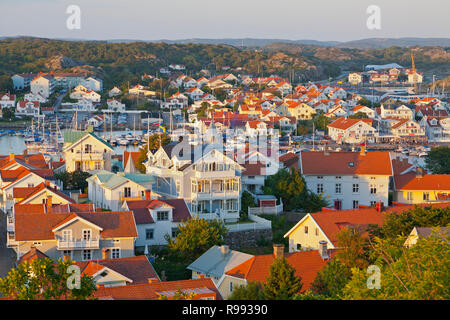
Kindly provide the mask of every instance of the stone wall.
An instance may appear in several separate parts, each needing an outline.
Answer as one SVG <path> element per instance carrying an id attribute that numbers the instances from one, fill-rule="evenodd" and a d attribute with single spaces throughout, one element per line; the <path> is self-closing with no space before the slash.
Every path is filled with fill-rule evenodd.
<path id="1" fill-rule="evenodd" d="M 261 237 L 270 243 L 272 243 L 273 235 L 271 229 L 257 229 L 255 230 L 248 230 L 242 231 L 230 232 L 226 235 L 224 240 L 225 244 L 229 245 L 231 249 L 238 250 L 241 248 L 239 247 L 257 246 L 257 242 Z"/>

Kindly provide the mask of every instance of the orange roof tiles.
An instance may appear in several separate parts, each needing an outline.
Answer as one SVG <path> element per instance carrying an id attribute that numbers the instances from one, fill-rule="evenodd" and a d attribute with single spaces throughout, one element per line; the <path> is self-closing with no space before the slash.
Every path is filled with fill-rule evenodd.
<path id="1" fill-rule="evenodd" d="M 311 151 L 307 152 L 301 152 L 300 157 L 301 163 L 300 167 L 303 174 L 312 175 L 312 174 L 323 175 L 349 174 L 360 175 L 392 175 L 392 170 L 389 152 L 366 152 L 364 156 L 357 152 L 331 152 L 327 155 L 322 151 Z"/>
<path id="2" fill-rule="evenodd" d="M 446 174 L 425 174 L 420 177 L 416 176 L 416 172 L 399 175 L 394 175 L 395 190 L 440 190 L 444 191 L 446 190 L 450 190 L 450 175 Z"/>

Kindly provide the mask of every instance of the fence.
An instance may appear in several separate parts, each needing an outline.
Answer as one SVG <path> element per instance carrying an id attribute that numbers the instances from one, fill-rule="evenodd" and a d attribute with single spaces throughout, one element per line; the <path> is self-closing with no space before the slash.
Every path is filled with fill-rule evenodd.
<path id="1" fill-rule="evenodd" d="M 272 229 L 271 222 L 270 220 L 267 220 L 250 213 L 249 213 L 248 218 L 254 222 L 244 223 L 230 224 L 226 225 L 226 226 L 229 231 L 230 232 L 234 232 L 251 230 Z"/>

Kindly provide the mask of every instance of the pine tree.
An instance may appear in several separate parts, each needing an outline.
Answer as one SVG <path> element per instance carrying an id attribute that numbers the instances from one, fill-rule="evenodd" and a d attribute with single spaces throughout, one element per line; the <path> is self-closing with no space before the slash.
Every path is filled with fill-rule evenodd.
<path id="1" fill-rule="evenodd" d="M 269 300 L 286 300 L 291 299 L 301 290 L 302 286 L 301 277 L 297 277 L 295 274 L 295 269 L 287 262 L 286 258 L 277 258 L 273 263 L 270 268 L 269 276 L 266 278 L 266 282 L 264 285 L 264 291 L 265 297 Z"/>

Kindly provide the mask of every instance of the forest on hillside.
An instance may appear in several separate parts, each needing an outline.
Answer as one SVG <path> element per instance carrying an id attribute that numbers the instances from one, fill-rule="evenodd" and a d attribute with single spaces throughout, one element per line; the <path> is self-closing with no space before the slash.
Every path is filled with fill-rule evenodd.
<path id="1" fill-rule="evenodd" d="M 364 64 L 373 63 L 386 63 L 395 62 L 408 64 L 411 49 L 407 48 L 393 47 L 385 49 L 370 49 L 366 50 L 324 47 L 307 45 L 272 44 L 259 49 L 244 49 L 226 45 L 149 43 L 145 42 L 111 43 L 99 41 L 66 41 L 26 37 L 5 39 L 0 41 L 0 89 L 7 89 L 10 85 L 10 76 L 16 73 L 47 71 L 84 71 L 103 79 L 105 88 L 130 82 L 138 83 L 142 74 L 156 74 L 160 68 L 173 64 L 184 64 L 187 69 L 186 73 L 192 75 L 204 68 L 220 73 L 223 67 L 242 68 L 242 72 L 264 76 L 275 74 L 286 76 L 294 73 L 295 81 L 321 80 L 339 75 L 341 71 L 350 68 L 361 69 Z M 434 67 L 449 63 L 450 48 L 434 47 L 418 47 L 415 52 L 416 67 L 420 68 L 428 66 Z M 73 65 L 67 66 L 51 63 L 55 56 L 63 56 L 73 60 Z"/>

